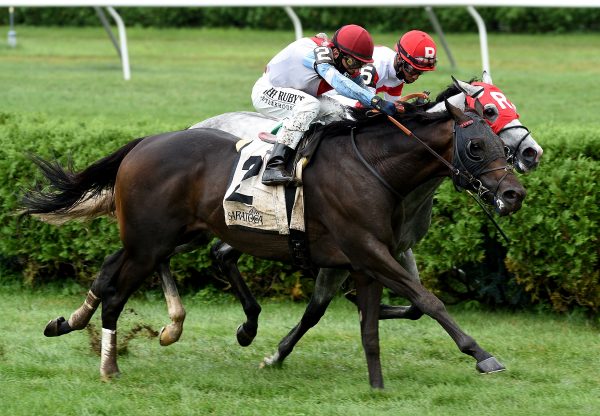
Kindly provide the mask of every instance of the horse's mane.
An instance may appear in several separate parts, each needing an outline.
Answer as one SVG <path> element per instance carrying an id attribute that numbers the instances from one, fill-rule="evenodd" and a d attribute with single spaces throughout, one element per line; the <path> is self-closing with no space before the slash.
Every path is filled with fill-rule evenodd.
<path id="1" fill-rule="evenodd" d="M 431 102 L 426 105 L 426 109 L 430 108 L 441 102 L 445 101 L 449 98 L 462 92 L 458 87 L 451 83 L 446 89 L 438 94 L 435 100 Z M 478 80 L 477 78 L 473 78 L 467 83 L 471 84 L 473 82 Z"/>
<path id="2" fill-rule="evenodd" d="M 448 87 L 437 95 L 435 100 L 423 105 L 416 105 L 409 103 L 402 103 L 406 111 L 395 116 L 398 121 L 404 124 L 415 124 L 413 123 L 428 124 L 449 120 L 451 116 L 446 112 L 427 113 L 427 110 L 455 95 L 463 92 L 456 86 L 451 83 Z M 388 123 L 387 118 L 380 114 L 374 115 L 371 108 L 366 108 L 348 107 L 348 118 L 330 123 L 324 126 L 319 126 L 318 130 L 319 134 L 326 136 L 333 136 L 342 133 L 346 134 L 349 129 L 380 124 L 384 125 Z M 314 133 L 315 125 L 309 131 L 309 135 Z M 478 78 L 472 78 L 469 83 L 476 81 Z"/>

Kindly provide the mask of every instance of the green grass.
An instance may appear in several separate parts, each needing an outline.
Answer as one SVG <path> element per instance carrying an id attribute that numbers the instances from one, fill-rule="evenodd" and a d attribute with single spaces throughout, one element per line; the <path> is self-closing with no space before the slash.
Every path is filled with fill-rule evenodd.
<path id="1" fill-rule="evenodd" d="M 156 128 L 182 128 L 213 115 L 236 110 L 251 110 L 250 93 L 253 84 L 260 75 L 267 61 L 279 50 L 293 39 L 293 32 L 266 32 L 231 29 L 204 29 L 190 30 L 129 28 L 127 32 L 133 78 L 128 82 L 123 81 L 120 62 L 109 39 L 100 26 L 96 28 L 48 28 L 18 27 L 18 48 L 12 49 L 0 42 L 0 85 L 2 97 L 0 111 L 12 111 L 22 113 L 45 113 L 53 117 L 87 120 L 99 118 L 109 123 L 139 123 L 145 127 L 141 134 L 159 133 Z M 506 35 L 490 34 L 489 41 L 492 74 L 495 81 L 519 108 L 523 122 L 535 132 L 549 123 L 600 125 L 600 89 L 594 88 L 600 76 L 600 38 L 596 35 Z M 406 92 L 428 90 L 437 93 L 450 83 L 451 73 L 463 80 L 482 75 L 478 36 L 474 34 L 449 35 L 448 41 L 459 68 L 451 69 L 445 53 L 441 48 L 438 70 L 424 76 L 415 84 L 406 88 Z M 374 38 L 377 44 L 393 45 L 398 34 L 375 33 Z"/>
<path id="2" fill-rule="evenodd" d="M 0 395 L 2 399 L 2 415 L 208 415 L 381 415 L 404 414 L 427 415 L 595 415 L 600 407 L 600 362 L 598 358 L 598 332 L 580 317 L 551 317 L 537 314 L 454 310 L 454 315 L 464 328 L 508 367 L 506 372 L 484 376 L 477 374 L 473 359 L 460 353 L 439 325 L 427 317 L 416 322 L 381 321 L 382 359 L 386 388 L 383 392 L 373 391 L 368 386 L 365 361 L 360 343 L 358 320 L 354 307 L 344 300 L 337 299 L 319 325 L 308 333 L 281 369 L 259 369 L 258 364 L 265 355 L 273 353 L 278 341 L 296 322 L 305 307 L 301 304 L 265 302 L 258 337 L 250 347 L 242 348 L 235 343 L 235 329 L 244 317 L 241 308 L 234 299 L 209 304 L 191 296 L 184 299 L 188 315 L 182 340 L 169 347 L 160 347 L 156 338 L 136 338 L 128 345 L 129 353 L 119 358 L 122 377 L 110 383 L 100 382 L 98 372 L 99 358 L 90 348 L 90 338 L 85 330 L 57 338 L 43 338 L 42 331 L 47 320 L 62 314 L 68 316 L 83 300 L 85 294 L 61 295 L 55 292 L 2 289 L 0 295 L 2 318 L 0 325 Z M 146 324 L 157 330 L 166 323 L 165 304 L 158 299 L 137 299 L 130 301 L 121 321 L 119 335 L 124 336 L 135 324 Z M 99 328 L 98 316 L 91 322 Z"/>

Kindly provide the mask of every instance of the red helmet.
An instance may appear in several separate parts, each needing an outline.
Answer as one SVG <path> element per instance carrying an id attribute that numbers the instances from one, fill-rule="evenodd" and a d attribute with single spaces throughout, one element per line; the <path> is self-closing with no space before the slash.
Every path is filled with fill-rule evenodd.
<path id="1" fill-rule="evenodd" d="M 363 28 L 357 25 L 352 24 L 350 25 L 346 25 L 337 30 L 332 39 L 333 44 L 344 53 L 364 63 L 372 63 L 373 61 L 372 57 L 374 45 L 371 35 Z"/>
<path id="2" fill-rule="evenodd" d="M 404 34 L 396 45 L 395 49 L 405 61 L 415 68 L 421 71 L 430 71 L 435 69 L 437 48 L 435 43 L 431 37 L 426 33 L 418 30 L 413 30 Z"/>

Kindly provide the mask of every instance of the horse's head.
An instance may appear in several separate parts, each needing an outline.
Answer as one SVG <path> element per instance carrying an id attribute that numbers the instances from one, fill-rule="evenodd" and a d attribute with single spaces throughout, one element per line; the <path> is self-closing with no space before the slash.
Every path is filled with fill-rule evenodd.
<path id="1" fill-rule="evenodd" d="M 528 129 L 520 123 L 516 107 L 497 86 L 493 85 L 491 77 L 485 70 L 481 82 L 467 83 L 453 78 L 455 86 L 465 93 L 467 106 L 474 107 L 474 102 L 477 98 L 483 105 L 484 109 L 483 116 L 494 132 L 500 136 L 506 147 L 508 161 L 513 164 L 519 172 L 526 173 L 536 168 L 544 151 L 533 138 Z"/>
<path id="2" fill-rule="evenodd" d="M 477 112 L 464 113 L 458 108 L 446 101 L 446 108 L 455 121 L 454 132 L 455 137 L 454 148 L 454 155 L 452 163 L 454 170 L 453 180 L 457 188 L 475 191 L 486 202 L 494 206 L 498 215 L 505 215 L 515 212 L 520 209 L 526 192 L 514 174 L 506 159 L 502 142 L 482 117 L 484 109 L 481 103 L 475 102 Z"/>

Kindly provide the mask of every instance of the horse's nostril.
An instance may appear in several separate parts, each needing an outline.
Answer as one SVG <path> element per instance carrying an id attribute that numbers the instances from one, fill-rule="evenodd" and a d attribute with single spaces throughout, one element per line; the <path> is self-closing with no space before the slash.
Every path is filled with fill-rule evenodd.
<path id="1" fill-rule="evenodd" d="M 531 147 L 528 147 L 522 151 L 522 155 L 525 160 L 531 161 L 535 161 L 537 157 L 537 151 Z"/>
<path id="2" fill-rule="evenodd" d="M 505 191 L 503 194 L 503 199 L 506 201 L 511 201 L 511 202 L 515 200 L 517 196 L 516 192 L 512 190 L 508 190 L 510 191 Z"/>
<path id="3" fill-rule="evenodd" d="M 510 203 L 514 203 L 520 201 L 522 201 L 525 197 L 525 190 L 512 189 L 508 189 L 502 193 L 502 197 L 506 202 Z"/>

